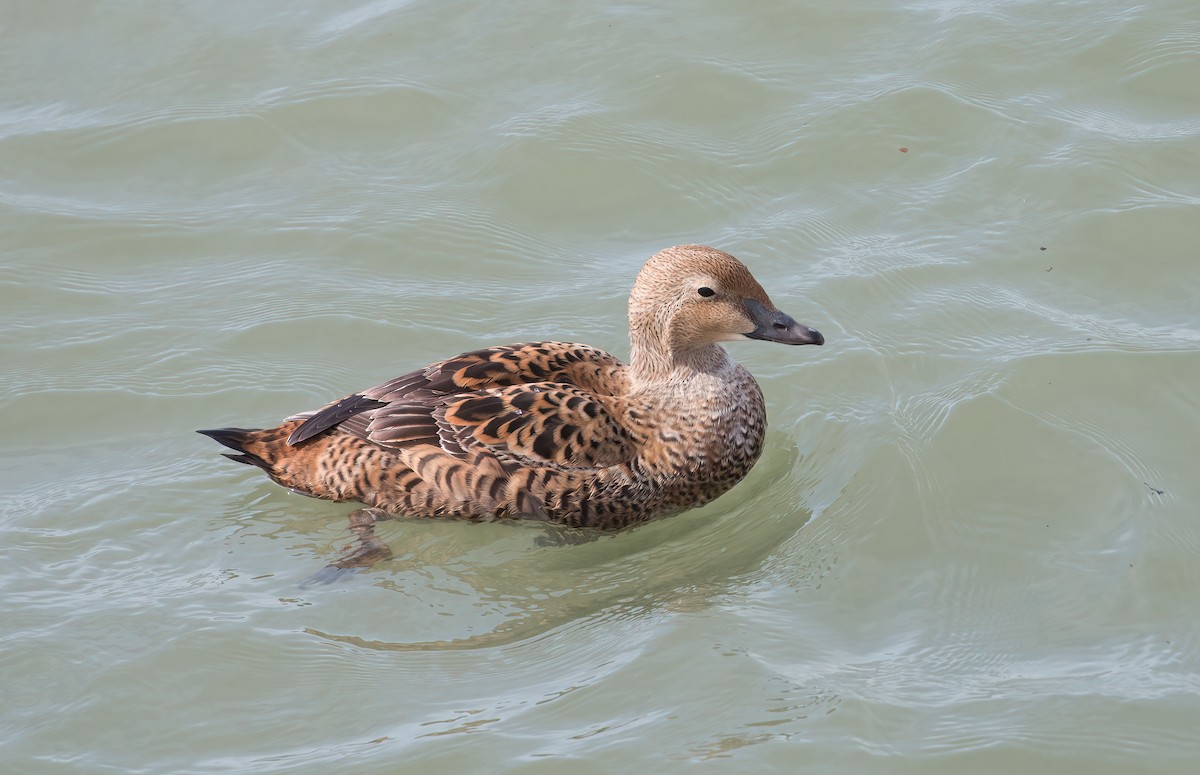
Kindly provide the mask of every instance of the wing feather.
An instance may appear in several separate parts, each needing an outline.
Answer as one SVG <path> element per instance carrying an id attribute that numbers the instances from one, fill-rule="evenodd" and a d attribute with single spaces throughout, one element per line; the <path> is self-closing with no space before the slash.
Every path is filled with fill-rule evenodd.
<path id="1" fill-rule="evenodd" d="M 624 366 L 618 359 L 599 349 L 584 345 L 556 342 L 539 342 L 490 348 L 461 354 L 336 401 L 314 412 L 297 415 L 295 419 L 307 418 L 287 439 L 294 446 L 335 427 L 342 432 L 389 447 L 410 447 L 416 444 L 434 444 L 455 457 L 466 460 L 471 446 L 489 438 L 491 448 L 504 449 L 511 446 L 500 437 L 504 432 L 513 435 L 510 454 L 560 465 L 573 465 L 575 437 L 585 428 L 596 430 L 603 425 L 604 408 L 594 397 L 617 394 L 624 378 Z M 566 434 L 545 414 L 551 410 L 536 390 L 516 390 L 500 397 L 495 391 L 539 383 L 576 390 L 564 400 L 577 399 L 565 412 L 582 411 L 591 424 L 570 423 L 572 430 Z M 444 407 L 474 400 L 455 411 L 456 422 L 446 425 Z M 544 419 L 515 419 L 539 405 Z M 601 444 L 609 453 L 578 458 L 582 460 L 616 459 L 615 453 Z M 544 434 L 545 438 L 533 449 L 533 440 Z M 488 431 L 479 436 L 468 427 Z M 537 433 L 531 436 L 530 425 L 537 425 Z"/>
<path id="2" fill-rule="evenodd" d="M 456 435 L 462 446 L 481 445 L 493 451 L 529 464 L 559 468 L 598 468 L 621 464 L 633 459 L 636 443 L 634 437 L 616 418 L 610 405 L 615 399 L 596 396 L 574 386 L 562 383 L 541 383 L 494 389 L 483 395 L 467 396 L 448 402 L 439 414 L 442 422 L 460 432 Z"/>

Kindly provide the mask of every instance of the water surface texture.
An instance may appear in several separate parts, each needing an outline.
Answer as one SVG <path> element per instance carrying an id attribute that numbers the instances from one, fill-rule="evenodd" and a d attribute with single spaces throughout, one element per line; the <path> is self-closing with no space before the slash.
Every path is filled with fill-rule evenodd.
<path id="1" fill-rule="evenodd" d="M 0 22 L 0 546 L 0 771 L 22 773 L 1090 772 L 1192 772 L 1200 753 L 1200 18 L 1193 0 L 1039 2 L 963 1 L 520 3 L 302 0 L 298 2 L 9 3 Z M 626 353 L 625 296 L 642 261 L 662 246 L 707 242 L 742 257 L 783 309 L 826 334 L 825 348 L 730 344 L 763 385 L 771 418 L 765 455 L 745 483 L 706 508 L 587 544 L 541 547 L 537 526 L 393 521 L 380 527 L 396 558 L 331 585 L 303 584 L 350 541 L 343 505 L 302 498 L 227 460 L 195 428 L 266 425 L 448 355 L 490 344 L 561 337 Z"/>

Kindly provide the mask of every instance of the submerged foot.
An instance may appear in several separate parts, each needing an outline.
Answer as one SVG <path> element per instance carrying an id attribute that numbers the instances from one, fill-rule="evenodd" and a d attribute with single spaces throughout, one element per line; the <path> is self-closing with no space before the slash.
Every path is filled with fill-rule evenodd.
<path id="1" fill-rule="evenodd" d="M 391 515 L 378 508 L 363 508 L 353 512 L 348 516 L 350 531 L 355 534 L 355 543 L 346 547 L 338 560 L 328 565 L 310 577 L 305 583 L 331 583 L 344 576 L 355 572 L 359 569 L 370 567 L 381 561 L 389 559 L 394 555 L 388 544 L 375 534 L 374 527 L 376 522 L 392 518 Z"/>
<path id="2" fill-rule="evenodd" d="M 374 526 L 376 522 L 392 518 L 389 514 L 378 508 L 363 508 L 351 513 L 348 518 L 350 530 L 355 534 L 357 545 L 342 555 L 333 565 L 342 568 L 350 568 L 369 567 L 382 560 L 390 559 L 393 555 L 389 546 L 374 533 Z"/>
<path id="3" fill-rule="evenodd" d="M 598 540 L 603 533 L 598 530 L 590 528 L 575 528 L 552 524 L 548 524 L 542 533 L 533 538 L 536 546 L 543 547 L 559 547 L 585 544 Z"/>

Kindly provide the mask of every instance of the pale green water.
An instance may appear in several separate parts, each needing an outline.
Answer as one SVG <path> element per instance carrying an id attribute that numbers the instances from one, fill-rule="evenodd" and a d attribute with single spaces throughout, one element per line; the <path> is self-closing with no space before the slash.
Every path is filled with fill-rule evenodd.
<path id="1" fill-rule="evenodd" d="M 1200 11 L 1192 0 L 1109 2 L 418 3 L 8 3 L 0 14 L 0 456 L 0 601 L 0 770 L 17 773 L 776 772 L 1193 772 L 1200 753 Z M 772 421 L 766 454 L 747 482 L 707 508 L 583 546 L 537 547 L 536 528 L 427 522 L 385 524 L 396 560 L 331 586 L 300 586 L 348 541 L 343 506 L 301 498 L 226 460 L 194 428 L 267 424 L 440 357 L 489 344 L 557 336 L 625 352 L 624 299 L 637 267 L 659 247 L 705 241 L 741 256 L 784 309 L 827 335 L 824 349 L 732 345 L 764 386 Z"/>

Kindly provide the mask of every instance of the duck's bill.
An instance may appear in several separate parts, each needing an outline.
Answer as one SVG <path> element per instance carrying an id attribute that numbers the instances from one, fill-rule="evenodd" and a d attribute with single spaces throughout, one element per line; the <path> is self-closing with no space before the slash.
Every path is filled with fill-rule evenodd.
<path id="1" fill-rule="evenodd" d="M 820 345 L 824 344 L 824 337 L 820 332 L 810 327 L 798 323 L 788 315 L 778 310 L 771 310 L 753 299 L 746 299 L 745 306 L 757 328 L 745 334 L 747 338 L 792 345 L 802 345 L 807 344 Z"/>

